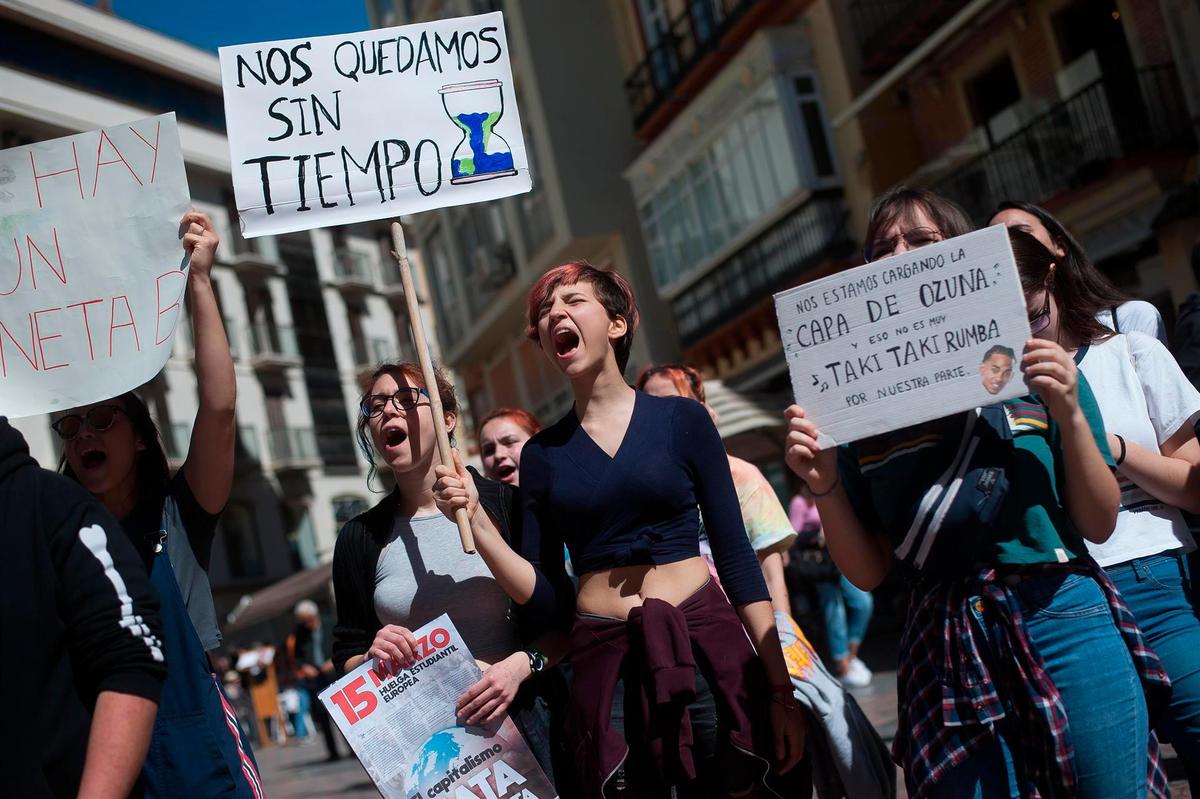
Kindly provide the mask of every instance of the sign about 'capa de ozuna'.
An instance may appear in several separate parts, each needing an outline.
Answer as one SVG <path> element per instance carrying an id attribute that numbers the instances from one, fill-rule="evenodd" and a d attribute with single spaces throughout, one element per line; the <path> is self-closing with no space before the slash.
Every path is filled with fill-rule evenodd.
<path id="1" fill-rule="evenodd" d="M 1031 335 L 1024 298 L 1006 229 L 998 225 L 864 265 L 775 295 L 778 320 L 796 400 L 822 431 L 822 445 L 845 443 L 1027 393 L 1019 368 L 1022 348 Z"/>
<path id="2" fill-rule="evenodd" d="M 251 237 L 364 221 L 498 198 L 530 190 L 531 184 L 501 12 L 354 33 L 223 47 L 219 50 L 235 198 L 244 235 Z"/>

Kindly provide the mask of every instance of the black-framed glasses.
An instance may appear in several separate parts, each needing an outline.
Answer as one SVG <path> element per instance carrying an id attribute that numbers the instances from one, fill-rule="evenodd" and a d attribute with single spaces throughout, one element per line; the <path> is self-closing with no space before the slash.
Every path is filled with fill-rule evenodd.
<path id="1" fill-rule="evenodd" d="M 399 389 L 391 395 L 381 394 L 371 395 L 366 398 L 360 408 L 362 415 L 368 418 L 374 418 L 382 415 L 389 401 L 397 411 L 408 411 L 414 409 L 420 403 L 421 397 L 430 398 L 428 390 L 422 387 L 405 387 Z"/>
<path id="2" fill-rule="evenodd" d="M 1050 290 L 1044 290 L 1044 300 L 1041 310 L 1036 313 L 1029 316 L 1029 321 L 1031 333 L 1036 336 L 1043 332 L 1049 325 L 1051 312 L 1050 301 Z"/>
<path id="3" fill-rule="evenodd" d="M 124 409 L 117 405 L 109 404 L 100 404 L 92 407 L 84 414 L 68 414 L 58 419 L 51 424 L 52 429 L 58 434 L 63 441 L 70 441 L 79 435 L 85 422 L 94 432 L 101 433 L 112 428 L 119 413 L 124 413 Z"/>
<path id="4" fill-rule="evenodd" d="M 937 229 L 926 227 L 916 227 L 892 237 L 871 241 L 864 250 L 864 258 L 867 263 L 893 254 L 902 238 L 910 249 L 916 249 L 943 240 L 943 236 Z"/>

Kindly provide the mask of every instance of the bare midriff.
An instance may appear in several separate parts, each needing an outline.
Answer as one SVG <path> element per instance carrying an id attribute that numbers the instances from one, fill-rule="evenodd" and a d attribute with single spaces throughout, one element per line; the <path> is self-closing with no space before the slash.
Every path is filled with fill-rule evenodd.
<path id="1" fill-rule="evenodd" d="M 659 565 L 628 566 L 590 572 L 580 576 L 576 607 L 579 612 L 622 619 L 627 618 L 631 610 L 642 605 L 646 599 L 655 598 L 677 606 L 704 585 L 710 576 L 707 564 L 698 556 L 685 560 Z"/>

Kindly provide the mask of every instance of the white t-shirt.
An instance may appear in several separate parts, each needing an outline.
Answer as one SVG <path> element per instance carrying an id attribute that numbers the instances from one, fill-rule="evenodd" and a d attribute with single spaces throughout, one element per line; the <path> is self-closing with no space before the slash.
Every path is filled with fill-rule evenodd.
<path id="1" fill-rule="evenodd" d="M 1096 314 L 1097 321 L 1110 329 L 1123 333 L 1141 332 L 1167 345 L 1166 329 L 1160 313 L 1155 306 L 1148 302 L 1140 300 L 1130 300 L 1117 307 L 1117 325 L 1113 323 L 1111 308 Z"/>
<path id="2" fill-rule="evenodd" d="M 1188 381 L 1167 349 L 1153 337 L 1138 332 L 1115 335 L 1103 342 L 1081 349 L 1077 356 L 1079 367 L 1091 386 L 1107 432 L 1121 435 L 1128 442 L 1155 451 L 1184 425 L 1193 423 L 1200 414 L 1200 392 Z M 1196 546 L 1179 509 L 1155 499 L 1118 472 L 1117 476 L 1121 491 L 1121 504 L 1114 533 L 1106 542 L 1098 545 L 1088 542 L 1088 549 L 1101 566 L 1109 566 L 1175 549 L 1194 550 Z"/>

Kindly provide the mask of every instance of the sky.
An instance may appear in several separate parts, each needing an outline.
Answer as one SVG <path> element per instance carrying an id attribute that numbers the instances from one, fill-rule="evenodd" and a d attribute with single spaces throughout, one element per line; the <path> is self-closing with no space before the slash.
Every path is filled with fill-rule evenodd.
<path id="1" fill-rule="evenodd" d="M 165 0 L 111 0 L 113 11 L 117 16 L 213 52 L 222 45 L 352 32 L 369 28 L 365 0 L 208 0 L 204 4 L 193 5 Z M 96 5 L 96 0 L 83 0 L 88 5 Z"/>

